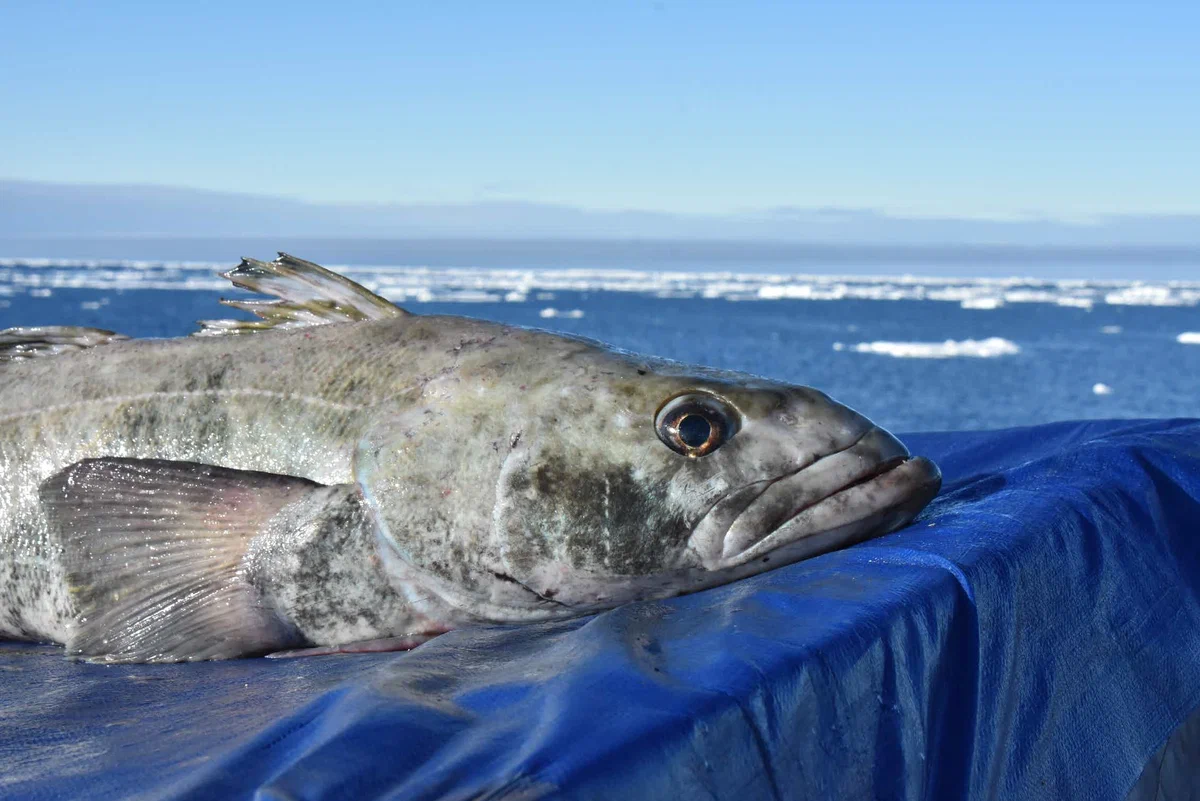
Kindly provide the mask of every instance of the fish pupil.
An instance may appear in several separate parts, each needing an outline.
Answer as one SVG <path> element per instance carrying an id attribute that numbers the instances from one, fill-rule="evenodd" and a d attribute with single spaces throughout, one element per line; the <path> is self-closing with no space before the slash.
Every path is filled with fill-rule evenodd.
<path id="1" fill-rule="evenodd" d="M 711 424 L 705 419 L 699 415 L 691 414 L 682 418 L 677 425 L 678 434 L 681 442 L 691 448 L 697 448 L 705 444 L 710 438 L 712 429 Z"/>

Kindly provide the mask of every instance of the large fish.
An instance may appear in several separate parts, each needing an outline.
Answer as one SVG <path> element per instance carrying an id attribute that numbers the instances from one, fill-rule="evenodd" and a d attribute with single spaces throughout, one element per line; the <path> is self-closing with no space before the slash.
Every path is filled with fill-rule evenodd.
<path id="1" fill-rule="evenodd" d="M 96 329 L 44 328 L 0 331 L 0 636 L 63 643 L 71 655 L 113 662 L 190 661 L 287 652 L 316 653 L 410 647 L 445 630 L 474 623 L 548 620 L 708 588 L 893 530 L 908 523 L 940 489 L 940 471 L 865 418 L 814 389 L 628 354 L 591 341 L 464 318 L 411 315 L 339 275 L 283 254 L 273 263 L 247 260 L 226 275 L 237 286 L 277 297 L 277 301 L 226 301 L 261 319 L 205 322 L 197 337 L 139 342 Z"/>

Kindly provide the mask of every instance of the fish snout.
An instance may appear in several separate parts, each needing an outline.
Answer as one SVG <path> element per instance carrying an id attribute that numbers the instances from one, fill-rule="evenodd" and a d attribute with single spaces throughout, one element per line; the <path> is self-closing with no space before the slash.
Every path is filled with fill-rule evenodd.
<path id="1" fill-rule="evenodd" d="M 823 457 L 794 472 L 779 477 L 738 499 L 744 504 L 722 539 L 718 561 L 726 566 L 743 564 L 767 553 L 805 540 L 822 541 L 821 550 L 830 550 L 901 527 L 909 522 L 936 495 L 941 483 L 940 471 L 929 459 L 913 457 L 906 446 L 886 430 L 872 426 L 850 446 Z M 879 525 L 868 524 L 878 518 Z"/>

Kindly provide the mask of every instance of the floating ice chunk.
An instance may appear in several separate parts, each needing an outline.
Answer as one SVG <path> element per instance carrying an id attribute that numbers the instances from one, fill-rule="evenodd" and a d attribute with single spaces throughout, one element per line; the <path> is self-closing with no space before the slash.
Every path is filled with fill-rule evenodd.
<path id="1" fill-rule="evenodd" d="M 992 310 L 999 308 L 1004 305 L 1004 299 L 997 297 L 986 297 L 980 297 L 968 298 L 961 301 L 961 307 L 965 309 Z"/>
<path id="2" fill-rule="evenodd" d="M 50 288 L 34 288 L 29 291 L 29 294 L 33 297 L 44 298 L 51 297 L 53 293 Z"/>
<path id="3" fill-rule="evenodd" d="M 1120 334 L 1123 330 L 1122 326 L 1116 325 L 1108 325 L 1101 328 L 1101 332 L 1105 334 Z"/>
<path id="4" fill-rule="evenodd" d="M 1093 299 L 1084 297 L 1068 296 L 1064 296 L 1056 299 L 1055 303 L 1059 306 L 1080 308 L 1088 310 L 1092 309 L 1094 305 Z"/>
<path id="5" fill-rule="evenodd" d="M 506 302 L 513 302 L 518 303 L 525 302 L 527 298 L 526 292 L 518 290 L 512 290 L 505 294 L 504 298 Z"/>
<path id="6" fill-rule="evenodd" d="M 1187 294 L 1177 292 L 1169 285 L 1152 285 L 1134 284 L 1134 285 L 1106 294 L 1105 299 L 1106 303 L 1113 305 L 1179 306 L 1184 305 L 1194 305 L 1194 301 Z"/>
<path id="7" fill-rule="evenodd" d="M 402 305 L 409 303 L 427 303 L 436 300 L 433 294 L 428 288 L 410 288 L 390 286 L 385 286 L 377 290 L 378 294 L 395 303 Z"/>
<path id="8" fill-rule="evenodd" d="M 491 303 L 500 301 L 502 296 L 496 293 L 489 292 L 472 289 L 459 289 L 436 294 L 435 298 L 440 301 L 447 302 L 476 303 Z"/>
<path id="9" fill-rule="evenodd" d="M 791 299 L 814 300 L 843 300 L 850 294 L 847 286 L 840 283 L 833 284 L 828 286 L 819 281 L 815 283 L 780 285 L 766 285 L 758 288 L 758 298 L 766 300 Z M 879 294 L 878 299 L 889 299 L 885 290 Z"/>
<path id="10" fill-rule="evenodd" d="M 584 317 L 584 313 L 581 309 L 563 310 L 559 310 L 552 307 L 544 308 L 538 314 L 543 318 L 555 318 L 578 319 Z"/>
<path id="11" fill-rule="evenodd" d="M 846 347 L 844 343 L 840 342 L 834 342 L 832 347 L 834 351 L 843 351 Z"/>
<path id="12" fill-rule="evenodd" d="M 1177 336 L 1177 342 L 1184 344 L 1200 344 L 1200 332 L 1184 332 Z"/>
<path id="13" fill-rule="evenodd" d="M 965 340 L 961 341 L 947 340 L 943 342 L 898 342 L 880 341 L 865 343 L 859 343 L 852 348 L 857 352 L 887 355 L 899 358 L 950 358 L 961 357 L 990 358 L 1020 353 L 1020 347 L 1010 340 L 997 337 L 982 340 Z"/>
<path id="14" fill-rule="evenodd" d="M 1093 385 L 1092 391 L 1095 395 L 1108 395 L 1112 394 L 1113 390 L 1111 387 L 1103 383 L 1097 383 Z"/>

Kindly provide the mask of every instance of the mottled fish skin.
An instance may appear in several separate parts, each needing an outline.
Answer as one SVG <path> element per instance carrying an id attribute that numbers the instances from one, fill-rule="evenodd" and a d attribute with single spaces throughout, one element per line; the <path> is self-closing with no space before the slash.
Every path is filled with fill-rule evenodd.
<path id="1" fill-rule="evenodd" d="M 297 639 L 276 647 L 329 646 L 443 630 L 480 621 L 518 622 L 576 615 L 634 600 L 674 595 L 729 581 L 893 529 L 908 522 L 937 492 L 941 476 L 928 460 L 912 459 L 901 444 L 860 415 L 813 389 L 627 354 L 586 340 L 457 317 L 406 315 L 233 336 L 123 342 L 0 365 L 0 636 L 69 643 L 80 619 L 63 565 L 64 548 L 39 500 L 39 486 L 72 464 L 102 457 L 165 460 L 298 477 L 326 487 L 277 514 L 249 546 L 240 573 Z M 720 399 L 740 420 L 738 432 L 710 455 L 691 459 L 666 447 L 655 432 L 655 416 L 672 398 L 695 393 Z"/>
<path id="2" fill-rule="evenodd" d="M 59 544 L 52 540 L 36 495 L 41 482 L 71 463 L 101 456 L 166 459 L 299 476 L 330 486 L 355 481 L 352 466 L 356 446 L 374 420 L 396 414 L 421 396 L 429 382 L 452 375 L 465 354 L 489 339 L 521 331 L 463 319 L 411 316 L 376 322 L 327 325 L 233 337 L 120 342 L 100 348 L 0 366 L 0 550 L 8 556 L 0 562 L 0 634 L 62 643 L 76 614 L 65 592 Z"/>

